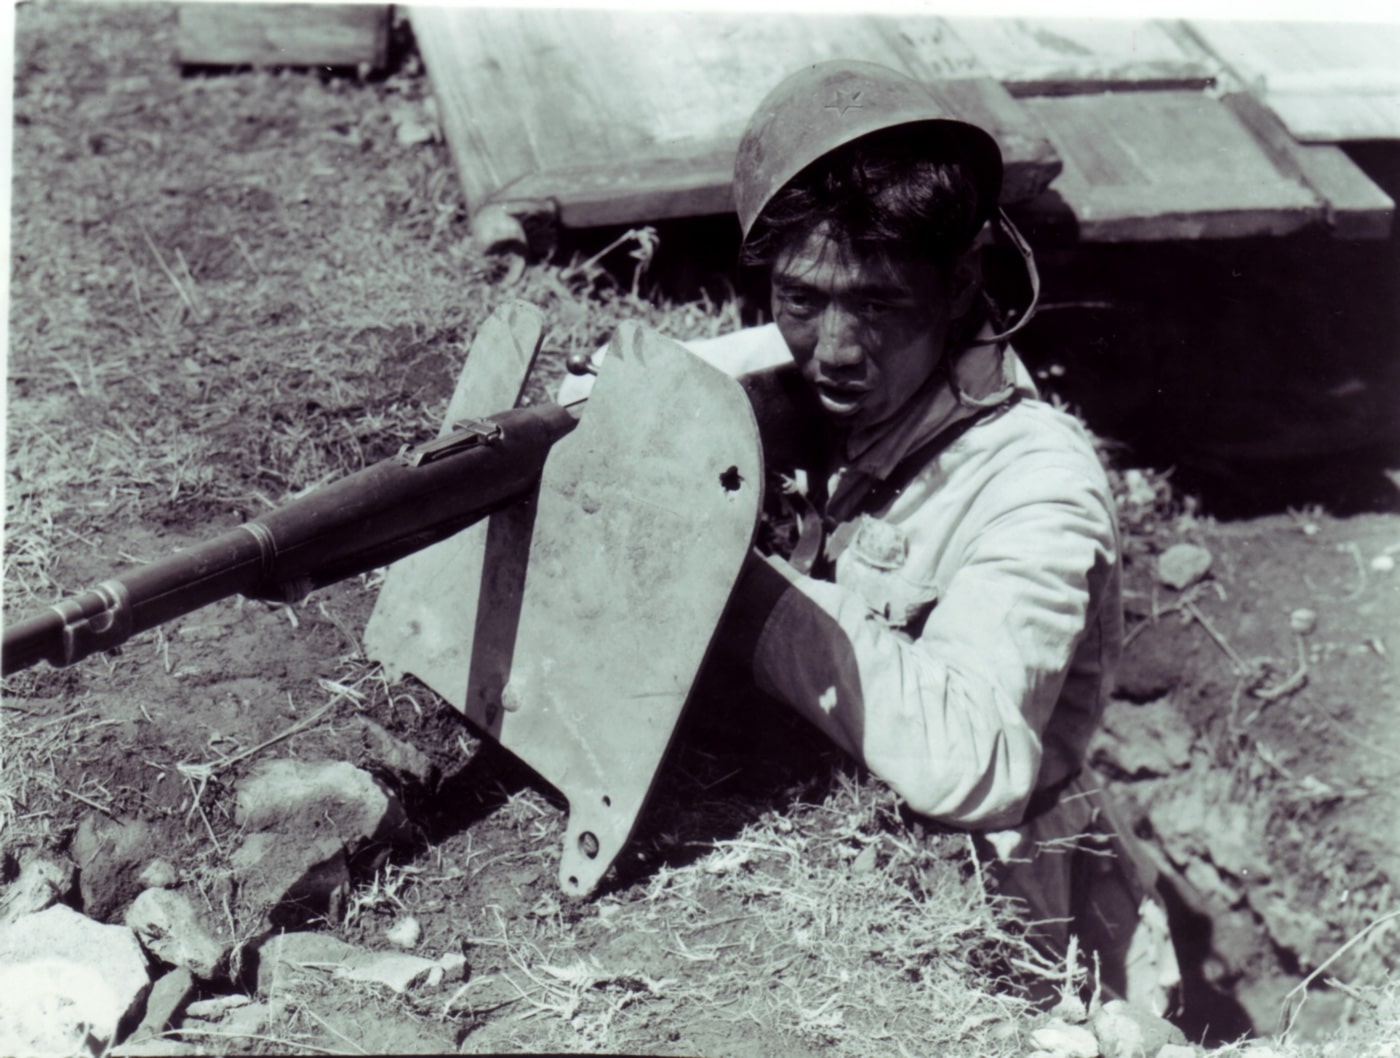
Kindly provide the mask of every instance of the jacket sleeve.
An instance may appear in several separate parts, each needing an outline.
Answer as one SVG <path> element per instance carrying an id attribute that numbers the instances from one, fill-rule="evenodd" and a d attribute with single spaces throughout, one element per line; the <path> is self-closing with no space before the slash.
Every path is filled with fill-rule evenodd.
<path id="1" fill-rule="evenodd" d="M 768 571 L 750 579 L 764 582 L 768 608 L 754 655 L 755 677 L 761 689 L 785 701 L 897 790 L 916 811 L 956 825 L 994 827 L 1017 823 L 1038 778 L 1044 732 L 1076 650 L 1094 622 L 1104 582 L 1116 563 L 1116 532 L 1110 499 L 1077 468 L 1052 466 L 1012 474 L 987 489 L 967 515 L 977 528 L 967 533 L 953 572 L 917 640 L 872 616 L 859 594 L 838 585 L 800 575 L 780 559 L 767 559 Z"/>

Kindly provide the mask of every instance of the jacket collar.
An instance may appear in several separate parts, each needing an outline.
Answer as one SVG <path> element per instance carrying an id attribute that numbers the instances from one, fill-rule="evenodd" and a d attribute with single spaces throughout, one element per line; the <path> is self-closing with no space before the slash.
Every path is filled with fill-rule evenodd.
<path id="1" fill-rule="evenodd" d="M 956 423 L 1009 400 L 1019 390 L 1023 395 L 1036 396 L 1036 390 L 1028 373 L 1011 348 L 1000 343 L 980 341 L 994 333 L 990 327 L 984 327 L 972 344 L 950 356 L 893 421 L 854 433 L 846 442 L 843 463 L 847 469 L 884 481 L 905 457 Z"/>

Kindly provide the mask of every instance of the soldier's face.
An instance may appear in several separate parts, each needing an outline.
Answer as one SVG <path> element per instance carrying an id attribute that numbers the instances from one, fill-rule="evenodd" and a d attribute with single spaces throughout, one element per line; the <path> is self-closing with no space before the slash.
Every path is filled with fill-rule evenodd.
<path id="1" fill-rule="evenodd" d="M 854 429 L 878 424 L 892 417 L 928 379 L 944 355 L 954 302 L 948 278 L 931 261 L 862 259 L 828 235 L 822 226 L 778 256 L 772 271 L 772 312 L 783 338 L 807 381 L 813 386 L 827 415 L 839 425 Z"/>

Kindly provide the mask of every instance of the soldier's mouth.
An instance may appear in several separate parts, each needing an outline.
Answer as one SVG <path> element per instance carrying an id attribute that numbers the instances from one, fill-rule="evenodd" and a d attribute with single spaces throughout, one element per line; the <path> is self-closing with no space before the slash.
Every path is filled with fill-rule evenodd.
<path id="1" fill-rule="evenodd" d="M 846 387 L 834 386 L 818 383 L 816 388 L 819 399 L 823 407 L 829 414 L 843 416 L 855 413 L 859 408 L 869 390 L 862 387 Z"/>

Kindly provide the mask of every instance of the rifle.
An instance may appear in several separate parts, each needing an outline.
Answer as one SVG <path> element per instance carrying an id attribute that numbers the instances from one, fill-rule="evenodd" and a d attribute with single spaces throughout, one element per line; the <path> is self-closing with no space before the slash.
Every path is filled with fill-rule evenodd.
<path id="1" fill-rule="evenodd" d="M 477 333 L 439 438 L 416 446 L 181 553 L 116 576 L 4 631 L 3 671 L 6 676 L 43 660 L 61 667 L 228 595 L 294 602 L 313 589 L 391 562 L 364 635 L 365 650 L 394 679 L 411 672 L 556 787 L 571 804 L 558 871 L 560 886 L 575 897 L 592 891 L 629 837 L 753 541 L 762 501 L 763 465 L 811 466 L 822 442 L 814 400 L 791 365 L 754 372 L 735 381 L 673 342 L 626 323 L 618 330 L 588 400 L 482 414 L 492 406 L 513 406 L 540 346 L 541 316 L 529 305 L 499 309 Z"/>
<path id="2" fill-rule="evenodd" d="M 133 636 L 231 595 L 290 603 L 299 602 L 314 589 L 378 568 L 448 537 L 532 494 L 551 446 L 578 425 L 582 402 L 566 406 L 545 404 L 457 422 L 443 435 L 382 461 L 187 550 L 104 581 L 4 630 L 0 669 L 5 677 L 44 661 L 57 668 L 72 665 L 100 651 L 111 650 Z M 811 408 L 795 370 L 787 366 L 753 373 L 739 378 L 755 411 L 764 452 L 794 463 L 793 446 L 810 436 Z M 590 369 L 575 356 L 568 364 L 574 374 Z"/>
<path id="3" fill-rule="evenodd" d="M 97 652 L 113 649 L 132 636 L 236 593 L 257 599 L 297 602 L 314 589 L 382 566 L 449 536 L 524 497 L 540 473 L 551 445 L 577 426 L 577 409 L 543 404 L 461 423 L 446 435 L 399 453 L 187 550 L 104 581 L 4 630 L 1 668 L 6 676 L 44 660 L 56 667 L 69 666 Z"/>

